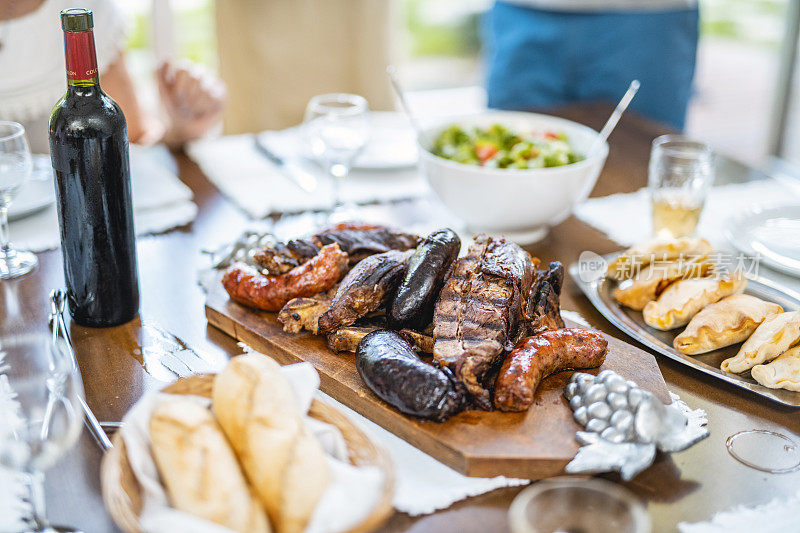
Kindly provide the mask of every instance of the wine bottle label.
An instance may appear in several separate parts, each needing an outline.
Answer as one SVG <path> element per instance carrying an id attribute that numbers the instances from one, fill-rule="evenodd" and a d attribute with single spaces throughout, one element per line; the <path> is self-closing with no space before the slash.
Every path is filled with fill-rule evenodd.
<path id="1" fill-rule="evenodd" d="M 93 34 L 92 30 L 80 32 L 64 32 L 65 52 L 67 77 L 68 81 L 88 81 L 98 77 L 98 71 Z"/>

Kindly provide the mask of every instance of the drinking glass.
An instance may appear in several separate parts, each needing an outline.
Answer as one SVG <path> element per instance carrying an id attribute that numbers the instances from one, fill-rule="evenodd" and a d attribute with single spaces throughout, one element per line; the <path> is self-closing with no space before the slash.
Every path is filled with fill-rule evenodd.
<path id="1" fill-rule="evenodd" d="M 602 479 L 558 477 L 550 480 L 541 481 L 522 491 L 514 500 L 509 509 L 509 520 L 512 533 L 550 533 L 559 532 L 582 533 L 649 533 L 651 529 L 649 518 L 639 500 L 623 487 Z"/>
<path id="2" fill-rule="evenodd" d="M 714 179 L 714 153 L 711 147 L 701 142 L 693 141 L 679 135 L 665 135 L 655 139 L 652 144 L 648 181 L 652 206 L 653 235 L 658 237 L 673 238 L 689 236 L 695 232 L 704 205 L 707 192 Z"/>
<path id="3" fill-rule="evenodd" d="M 29 523 L 30 531 L 46 533 L 72 531 L 68 528 L 51 526 L 46 519 L 44 509 L 43 471 L 53 465 L 76 441 L 81 431 L 82 415 L 80 401 L 83 391 L 77 370 L 63 344 L 55 341 L 47 334 L 24 334 L 0 337 L 0 438 L 0 464 L 25 473 L 29 479 L 30 497 L 33 513 Z"/>
<path id="4" fill-rule="evenodd" d="M 30 151 L 23 126 L 15 122 L 0 121 L 0 279 L 9 279 L 23 275 L 31 271 L 37 264 L 37 258 L 33 253 L 14 250 L 9 240 L 9 232 L 7 211 L 12 199 L 20 187 L 30 176 L 32 169 L 32 164 Z"/>
<path id="5" fill-rule="evenodd" d="M 336 93 L 315 96 L 310 101 L 307 107 L 304 120 L 304 132 L 311 154 L 324 165 L 332 179 L 333 189 L 332 208 L 328 218 L 330 223 L 349 218 L 353 211 L 352 207 L 344 204 L 341 197 L 341 184 L 349 174 L 353 160 L 365 146 L 369 136 L 368 103 L 363 97 L 351 94 Z"/>

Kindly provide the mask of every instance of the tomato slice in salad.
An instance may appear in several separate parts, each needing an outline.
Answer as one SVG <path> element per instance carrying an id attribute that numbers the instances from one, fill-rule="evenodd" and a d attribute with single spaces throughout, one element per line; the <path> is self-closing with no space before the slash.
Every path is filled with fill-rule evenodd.
<path id="1" fill-rule="evenodd" d="M 479 160 L 483 163 L 485 162 L 495 155 L 499 150 L 499 149 L 494 143 L 486 141 L 480 142 L 480 141 L 475 144 L 475 153 Z"/>

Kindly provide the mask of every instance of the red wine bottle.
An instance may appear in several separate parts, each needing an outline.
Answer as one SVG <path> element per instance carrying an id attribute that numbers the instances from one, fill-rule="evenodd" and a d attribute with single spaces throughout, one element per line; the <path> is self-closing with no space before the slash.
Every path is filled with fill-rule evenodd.
<path id="1" fill-rule="evenodd" d="M 125 118 L 120 108 L 100 87 L 93 33 L 93 18 L 90 10 L 73 8 L 61 11 L 61 22 L 64 33 L 67 79 L 67 90 L 52 112 L 49 123 L 49 134 L 51 158 L 56 177 L 56 188 L 62 252 L 69 307 L 73 319 L 79 324 L 94 327 L 114 326 L 129 321 L 138 314 L 139 296 L 130 174 L 128 137 Z"/>

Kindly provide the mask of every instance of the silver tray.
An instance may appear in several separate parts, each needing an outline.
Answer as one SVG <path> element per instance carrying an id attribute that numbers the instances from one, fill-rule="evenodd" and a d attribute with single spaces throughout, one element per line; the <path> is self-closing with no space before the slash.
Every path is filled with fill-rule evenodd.
<path id="1" fill-rule="evenodd" d="M 683 328 L 670 331 L 660 331 L 650 327 L 645 323 L 641 312 L 632 310 L 618 304 L 611 294 L 616 285 L 616 281 L 603 278 L 589 282 L 582 280 L 579 274 L 579 264 L 576 262 L 569 266 L 569 272 L 575 282 L 594 305 L 609 321 L 636 340 L 659 353 L 694 369 L 734 385 L 749 392 L 786 406 L 800 407 L 800 393 L 779 389 L 771 389 L 758 384 L 748 373 L 739 375 L 724 372 L 719 368 L 722 361 L 737 354 L 740 344 L 693 356 L 682 354 L 673 348 L 673 340 Z M 764 278 L 748 276 L 748 282 L 745 293 L 777 303 L 787 311 L 800 310 L 800 294 Z M 605 263 L 610 263 L 618 254 L 604 255 Z"/>

